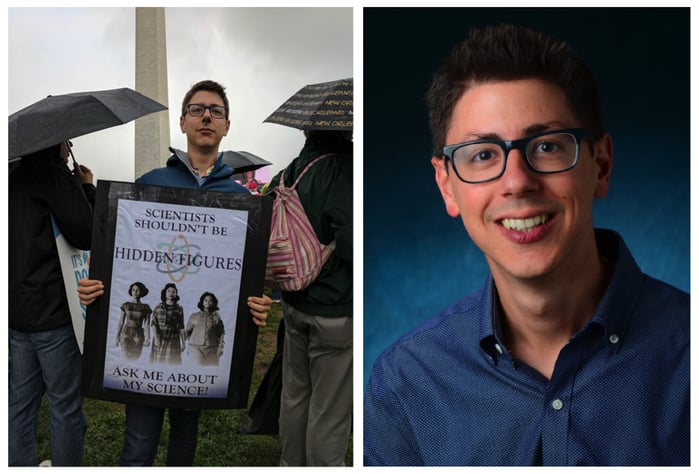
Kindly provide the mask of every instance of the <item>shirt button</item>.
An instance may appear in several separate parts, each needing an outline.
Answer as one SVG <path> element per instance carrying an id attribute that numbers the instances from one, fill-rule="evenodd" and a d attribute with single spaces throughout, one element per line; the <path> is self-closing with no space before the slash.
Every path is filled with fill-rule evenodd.
<path id="1" fill-rule="evenodd" d="M 562 400 L 558 399 L 556 399 L 552 401 L 551 405 L 554 410 L 558 411 L 562 409 L 563 408 L 563 404 Z"/>
<path id="2" fill-rule="evenodd" d="M 618 335 L 616 334 L 612 334 L 609 336 L 609 340 L 612 344 L 616 344 L 618 343 L 620 339 Z"/>
<path id="3" fill-rule="evenodd" d="M 498 353 L 502 355 L 503 353 L 503 351 L 501 347 L 497 342 L 494 346 Z"/>

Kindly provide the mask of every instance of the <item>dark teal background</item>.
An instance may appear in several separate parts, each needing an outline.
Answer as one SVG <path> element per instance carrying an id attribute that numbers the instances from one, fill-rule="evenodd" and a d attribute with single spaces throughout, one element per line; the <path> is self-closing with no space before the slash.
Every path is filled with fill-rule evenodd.
<path id="1" fill-rule="evenodd" d="M 470 27 L 507 22 L 533 27 L 568 42 L 595 70 L 601 87 L 606 126 L 613 139 L 615 153 L 609 194 L 595 203 L 595 225 L 620 231 L 643 271 L 689 292 L 690 277 L 690 161 L 690 8 L 364 8 L 364 128 L 364 294 L 363 316 L 364 338 L 364 384 L 378 354 L 404 333 L 484 284 L 488 269 L 484 257 L 468 237 L 460 219 L 449 218 L 435 183 L 431 162 L 431 141 L 423 98 L 432 74 L 454 45 L 465 38 Z"/>

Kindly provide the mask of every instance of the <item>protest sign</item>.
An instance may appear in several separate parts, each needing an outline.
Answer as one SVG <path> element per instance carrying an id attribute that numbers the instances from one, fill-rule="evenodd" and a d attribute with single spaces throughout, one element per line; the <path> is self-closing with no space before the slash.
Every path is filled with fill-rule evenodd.
<path id="1" fill-rule="evenodd" d="M 58 227 L 52 216 L 51 220 L 64 281 L 65 290 L 71 316 L 71 320 L 79 350 L 83 353 L 83 345 L 86 311 L 86 307 L 80 303 L 77 291 L 78 281 L 83 278 L 88 276 L 88 260 L 90 252 L 73 247 L 65 238 L 63 234 Z"/>
<path id="2" fill-rule="evenodd" d="M 271 213 L 271 199 L 259 196 L 102 181 L 97 186 L 90 278 L 103 280 L 106 293 L 87 308 L 82 388 L 85 395 L 110 400 L 166 407 L 197 408 L 244 408 L 247 404 L 256 344 L 257 332 L 246 303 L 247 296 L 262 295 Z"/>

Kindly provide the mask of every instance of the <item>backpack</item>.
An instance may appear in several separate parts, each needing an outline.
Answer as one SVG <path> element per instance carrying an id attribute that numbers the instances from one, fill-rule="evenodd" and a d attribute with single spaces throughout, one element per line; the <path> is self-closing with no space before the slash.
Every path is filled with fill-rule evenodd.
<path id="1" fill-rule="evenodd" d="M 298 183 L 310 168 L 320 160 L 331 155 L 323 155 L 316 158 L 305 167 L 291 187 L 286 187 L 284 183 L 284 171 L 282 171 L 278 187 L 274 189 L 276 196 L 273 204 L 269 244 L 265 278 L 265 282 L 269 287 L 289 292 L 302 290 L 308 287 L 318 276 L 321 269 L 332 253 L 335 247 L 335 240 L 328 245 L 321 244 L 309 221 L 296 190 Z"/>

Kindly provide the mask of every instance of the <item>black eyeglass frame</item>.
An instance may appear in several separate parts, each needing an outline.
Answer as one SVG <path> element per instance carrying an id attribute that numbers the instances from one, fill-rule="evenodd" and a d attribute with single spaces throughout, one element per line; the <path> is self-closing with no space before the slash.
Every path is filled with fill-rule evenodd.
<path id="1" fill-rule="evenodd" d="M 563 129 L 551 130 L 545 131 L 515 140 L 495 140 L 487 139 L 464 142 L 443 147 L 443 156 L 448 159 L 457 177 L 463 182 L 470 184 L 476 184 L 494 181 L 503 175 L 506 169 L 509 152 L 514 149 L 519 150 L 525 158 L 528 168 L 534 172 L 542 174 L 553 174 L 568 171 L 576 166 L 579 158 L 581 145 L 584 139 L 593 138 L 586 128 L 565 128 Z M 455 166 L 454 162 L 453 153 L 458 149 L 464 146 L 471 145 L 482 144 L 484 143 L 498 145 L 503 150 L 504 154 L 503 166 L 499 173 L 494 177 L 482 180 L 473 181 L 462 178 Z M 543 171 L 536 169 L 530 160 L 526 150 L 529 142 L 539 137 L 554 134 L 568 134 L 574 137 L 576 142 L 576 154 L 575 159 L 571 165 L 561 170 L 549 171 Z"/>
<path id="2" fill-rule="evenodd" d="M 189 103 L 185 108 L 185 113 L 189 113 L 192 117 L 199 117 L 203 116 L 207 109 L 208 109 L 212 118 L 223 119 L 227 118 L 229 109 L 227 107 L 220 105 L 207 105 L 200 103 Z M 190 109 L 192 106 L 196 106 L 201 107 L 204 109 L 201 115 L 195 115 L 191 113 Z M 215 117 L 213 114 L 213 109 L 215 108 L 224 110 L 224 117 Z"/>

